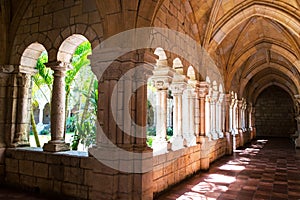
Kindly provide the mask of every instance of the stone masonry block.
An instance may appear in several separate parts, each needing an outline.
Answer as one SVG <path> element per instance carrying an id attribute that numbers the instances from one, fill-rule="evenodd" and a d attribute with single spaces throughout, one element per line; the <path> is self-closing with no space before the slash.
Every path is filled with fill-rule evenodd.
<path id="1" fill-rule="evenodd" d="M 48 178 L 48 164 L 43 163 L 39 163 L 35 162 L 34 165 L 34 176 L 40 177 L 43 178 Z"/>
<path id="2" fill-rule="evenodd" d="M 83 184 L 84 180 L 84 170 L 79 168 L 69 167 L 65 167 L 64 170 L 64 181 L 78 184 Z"/>
<path id="3" fill-rule="evenodd" d="M 53 187 L 53 181 L 48 179 L 41 178 L 37 178 L 36 181 L 36 186 L 39 187 L 41 192 L 48 192 L 52 191 Z"/>
<path id="4" fill-rule="evenodd" d="M 45 162 L 46 160 L 46 153 L 42 152 L 36 152 L 30 151 L 26 151 L 25 154 L 25 159 L 28 160 L 40 162 Z"/>
<path id="5" fill-rule="evenodd" d="M 51 164 L 53 165 L 49 165 L 49 178 L 52 179 L 62 181 L 64 180 L 64 166 L 62 165 L 55 165 Z"/>
<path id="6" fill-rule="evenodd" d="M 77 186 L 76 184 L 68 183 L 64 182 L 63 184 L 62 182 L 62 193 L 65 195 L 73 197 L 77 197 L 76 196 L 78 192 L 77 191 Z"/>
<path id="7" fill-rule="evenodd" d="M 20 174 L 29 175 L 33 175 L 33 161 L 21 160 L 19 162 L 19 172 Z"/>
<path id="8" fill-rule="evenodd" d="M 13 159 L 9 158 L 6 158 L 5 161 L 6 166 L 6 170 L 7 172 L 11 172 L 18 173 L 19 171 L 19 165 L 18 160 Z"/>
<path id="9" fill-rule="evenodd" d="M 15 173 L 6 172 L 6 176 L 5 179 L 6 183 L 13 184 L 17 184 L 17 186 L 20 182 L 20 178 L 19 174 Z"/>

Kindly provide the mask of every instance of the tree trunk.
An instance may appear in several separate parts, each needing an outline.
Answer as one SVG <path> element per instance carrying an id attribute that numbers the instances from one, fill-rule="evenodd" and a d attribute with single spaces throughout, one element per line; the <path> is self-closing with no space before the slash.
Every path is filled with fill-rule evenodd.
<path id="1" fill-rule="evenodd" d="M 41 147 L 40 144 L 40 143 L 37 130 L 36 125 L 34 118 L 33 110 L 31 109 L 30 113 L 31 121 L 32 129 L 34 136 L 37 147 Z"/>

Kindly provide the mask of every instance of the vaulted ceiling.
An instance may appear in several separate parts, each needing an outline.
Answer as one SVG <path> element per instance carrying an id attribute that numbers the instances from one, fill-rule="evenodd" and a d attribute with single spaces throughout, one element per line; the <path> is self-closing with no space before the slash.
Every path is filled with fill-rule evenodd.
<path id="1" fill-rule="evenodd" d="M 213 59 L 224 77 L 225 91 L 235 90 L 240 97 L 244 96 L 255 102 L 255 96 L 268 85 L 276 85 L 281 87 L 292 95 L 300 94 L 300 47 L 300 0 L 294 0 L 181 0 L 126 0 L 122 1 L 114 0 L 107 1 L 95 0 L 100 15 L 104 20 L 104 37 L 108 37 L 121 31 L 137 27 L 154 26 L 161 26 L 162 22 L 156 19 L 164 13 L 169 13 L 166 17 L 165 27 L 182 30 L 186 24 L 182 23 L 183 27 L 173 26 L 171 18 L 184 18 L 183 23 L 187 18 L 190 24 L 189 30 L 193 33 L 194 39 L 206 50 Z M 26 11 L 26 7 L 33 1 L 29 0 L 1 0 L 1 19 L 0 24 L 3 31 L 0 38 L 1 46 L 9 50 L 13 38 L 14 30 L 20 19 Z M 185 15 L 181 16 L 172 15 L 171 2 L 179 10 L 185 9 Z M 10 38 L 5 38 L 9 30 Z M 111 26 L 116 22 L 119 26 Z M 2 53 L 0 60 L 4 60 Z"/>

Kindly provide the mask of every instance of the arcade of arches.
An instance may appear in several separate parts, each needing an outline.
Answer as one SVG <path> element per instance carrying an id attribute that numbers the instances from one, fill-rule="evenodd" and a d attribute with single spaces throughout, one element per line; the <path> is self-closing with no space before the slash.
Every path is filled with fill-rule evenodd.
<path id="1" fill-rule="evenodd" d="M 121 1 L 110 0 L 0 0 L 0 45 L 2 50 L 0 56 L 0 183 L 30 189 L 37 189 L 41 192 L 83 199 L 151 199 L 157 194 L 167 189 L 198 171 L 209 169 L 210 163 L 225 155 L 231 155 L 235 149 L 244 145 L 257 136 L 280 137 L 292 137 L 296 146 L 300 147 L 299 135 L 300 123 L 300 2 L 296 0 L 128 0 Z M 69 151 L 70 147 L 64 140 L 65 112 L 65 72 L 71 68 L 71 59 L 77 47 L 86 40 L 92 45 L 91 66 L 99 82 L 97 115 L 98 119 L 96 142 L 89 152 Z M 51 113 L 51 140 L 41 148 L 29 147 L 29 137 L 31 101 L 31 76 L 38 72 L 35 68 L 38 58 L 45 50 L 48 54 L 48 61 L 45 65 L 53 70 L 54 80 L 52 88 Z M 153 37 L 153 43 L 145 48 L 121 48 L 129 41 L 115 42 L 115 46 L 105 42 L 117 34 L 125 31 L 143 27 L 161 28 L 149 33 L 149 38 Z M 147 95 L 152 108 L 152 121 L 156 130 L 152 138 L 151 149 L 147 144 Z M 146 35 L 140 35 L 140 41 L 147 40 Z M 135 70 L 142 64 L 146 64 L 143 70 Z M 168 135 L 168 126 L 172 126 L 172 134 Z M 147 84 L 152 86 L 151 95 L 147 89 Z M 120 52 L 117 57 L 113 57 L 115 52 Z"/>

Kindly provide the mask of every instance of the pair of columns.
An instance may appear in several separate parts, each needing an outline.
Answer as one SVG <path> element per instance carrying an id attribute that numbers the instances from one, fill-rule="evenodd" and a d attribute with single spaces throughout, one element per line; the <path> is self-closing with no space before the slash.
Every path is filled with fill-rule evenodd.
<path id="1" fill-rule="evenodd" d="M 223 117 L 224 119 L 223 112 L 223 104 L 224 96 L 221 85 L 218 89 L 216 81 L 213 82 L 212 86 L 210 85 L 210 81 L 211 80 L 207 79 L 209 89 L 208 93 L 205 98 L 205 117 L 209 119 L 205 121 L 205 124 L 206 134 L 209 138 L 210 139 L 215 140 L 219 138 L 223 138 L 224 136 L 223 131 L 224 127 L 223 122 L 224 122 Z"/>
<path id="2" fill-rule="evenodd" d="M 242 99 L 238 101 L 238 128 L 241 132 L 245 132 L 246 130 L 246 113 L 247 105 L 246 101 L 242 98 Z"/>
<path id="3" fill-rule="evenodd" d="M 1 129 L 10 132 L 10 134 L 2 133 L 0 139 L 0 147 L 8 145 L 12 147 L 23 146 L 29 146 L 29 132 L 31 103 L 30 100 L 31 76 L 37 72 L 33 67 L 7 65 L 0 66 L 2 71 L 0 74 L 1 80 L 6 81 L 0 86 L 1 102 L 8 104 L 0 106 L 4 109 L 0 118 L 0 123 Z M 48 65 L 54 70 L 54 78 L 52 99 L 51 106 L 51 140 L 43 146 L 45 151 L 56 151 L 69 150 L 69 145 L 65 143 L 63 138 L 65 121 L 65 74 L 68 69 L 68 65 L 63 63 L 52 63 Z"/>
<path id="4" fill-rule="evenodd" d="M 167 59 L 160 59 L 162 60 L 157 60 L 156 67 L 153 72 L 152 80 L 157 90 L 156 97 L 156 113 L 157 117 L 156 132 L 156 136 L 152 144 L 153 151 L 154 155 L 163 154 L 168 152 L 168 143 L 166 139 L 167 119 L 167 97 L 169 88 L 172 92 L 173 96 L 173 136 L 171 140 L 171 149 L 174 151 L 181 149 L 185 146 L 192 146 L 196 145 L 196 136 L 195 134 L 199 128 L 199 121 L 196 126 L 195 116 L 200 116 L 199 111 L 199 98 L 197 95 L 197 87 L 198 89 L 197 81 L 193 80 L 188 80 L 186 76 L 183 73 L 183 67 L 180 62 L 173 66 L 174 70 L 167 65 Z"/>

